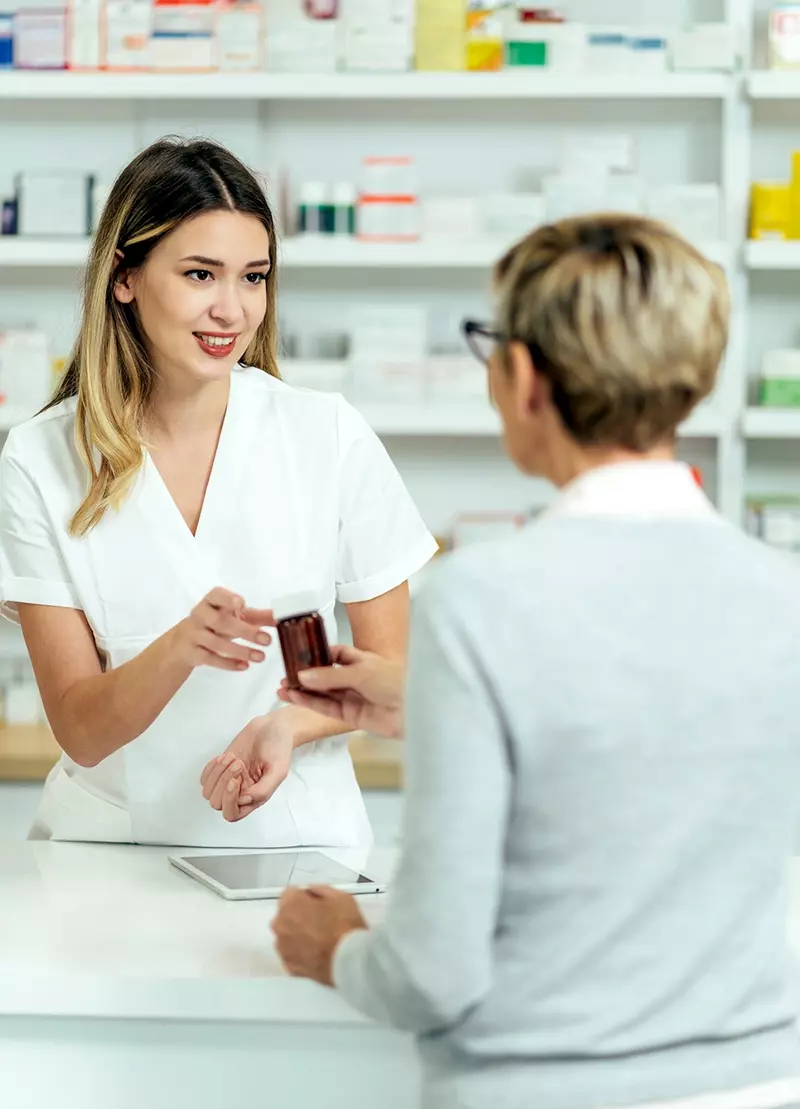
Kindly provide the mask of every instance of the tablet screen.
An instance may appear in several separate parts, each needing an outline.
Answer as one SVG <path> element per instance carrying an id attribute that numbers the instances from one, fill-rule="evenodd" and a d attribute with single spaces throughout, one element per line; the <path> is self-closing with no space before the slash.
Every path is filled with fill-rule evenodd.
<path id="1" fill-rule="evenodd" d="M 336 862 L 317 852 L 281 852 L 273 853 L 187 858 L 191 865 L 212 879 L 232 890 L 256 890 L 315 885 L 343 885 L 372 884 L 373 880 Z"/>

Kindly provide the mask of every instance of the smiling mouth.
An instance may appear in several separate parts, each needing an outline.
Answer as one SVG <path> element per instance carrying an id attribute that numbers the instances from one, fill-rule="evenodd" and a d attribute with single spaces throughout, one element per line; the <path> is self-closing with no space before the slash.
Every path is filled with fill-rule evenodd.
<path id="1" fill-rule="evenodd" d="M 229 350 L 235 343 L 238 337 L 237 335 L 230 335 L 224 336 L 195 332 L 194 335 L 202 345 L 222 351 Z"/>

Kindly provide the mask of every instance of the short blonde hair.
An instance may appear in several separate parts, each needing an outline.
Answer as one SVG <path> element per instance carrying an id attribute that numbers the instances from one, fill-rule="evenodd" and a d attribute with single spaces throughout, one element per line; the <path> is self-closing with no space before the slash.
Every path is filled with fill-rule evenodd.
<path id="1" fill-rule="evenodd" d="M 568 432 L 583 446 L 617 446 L 641 453 L 668 439 L 695 406 L 713 391 L 728 339 L 730 296 L 724 272 L 669 227 L 647 218 L 619 215 L 600 215 L 562 221 L 539 229 L 513 248 L 497 265 L 498 329 L 506 341 L 516 340 L 529 347 L 535 366 L 551 384 L 554 402 Z"/>

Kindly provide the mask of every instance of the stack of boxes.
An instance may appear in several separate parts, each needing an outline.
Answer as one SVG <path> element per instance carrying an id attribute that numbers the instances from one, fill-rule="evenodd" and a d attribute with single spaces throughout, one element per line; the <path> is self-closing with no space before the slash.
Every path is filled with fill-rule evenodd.
<path id="1" fill-rule="evenodd" d="M 0 16 L 0 68 L 148 70 L 176 72 L 267 69 L 278 72 L 315 73 L 336 71 L 395 72 L 411 69 L 451 71 L 530 67 L 569 72 L 660 72 L 672 69 L 733 70 L 741 56 L 735 30 L 722 24 L 702 24 L 684 30 L 627 26 L 596 26 L 568 21 L 558 8 L 534 6 L 525 0 L 8 0 Z M 788 30 L 791 12 L 784 12 L 775 29 L 774 56 L 789 64 L 794 47 Z"/>

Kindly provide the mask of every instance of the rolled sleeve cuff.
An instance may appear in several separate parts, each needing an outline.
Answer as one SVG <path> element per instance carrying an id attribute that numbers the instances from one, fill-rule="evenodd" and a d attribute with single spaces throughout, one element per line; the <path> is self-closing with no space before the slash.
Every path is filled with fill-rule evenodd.
<path id="1" fill-rule="evenodd" d="M 363 1014 L 375 1020 L 389 1022 L 389 1016 L 382 1008 L 374 990 L 370 986 L 367 975 L 368 951 L 372 939 L 370 930 L 357 929 L 344 936 L 338 943 L 333 956 L 332 975 L 335 987 L 349 1004 Z"/>
<path id="2" fill-rule="evenodd" d="M 17 604 L 22 603 L 76 609 L 80 610 L 82 606 L 73 587 L 65 582 L 52 582 L 29 578 L 12 577 L 3 579 L 0 585 L 0 615 L 14 623 L 19 624 Z"/>
<path id="3" fill-rule="evenodd" d="M 437 552 L 438 544 L 431 534 L 427 534 L 424 538 L 402 557 L 378 573 L 360 581 L 337 584 L 337 598 L 344 604 L 361 602 L 373 599 L 387 593 L 407 580 L 429 562 Z"/>

